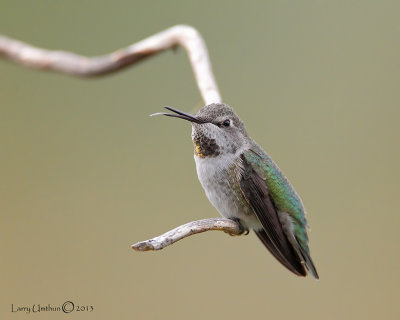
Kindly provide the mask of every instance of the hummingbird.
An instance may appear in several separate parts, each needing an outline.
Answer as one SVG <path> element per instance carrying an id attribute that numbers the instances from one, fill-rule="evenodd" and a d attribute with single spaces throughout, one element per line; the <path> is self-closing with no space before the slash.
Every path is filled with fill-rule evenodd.
<path id="1" fill-rule="evenodd" d="M 234 220 L 239 224 L 242 232 L 248 234 L 251 228 L 257 236 L 274 257 L 285 267 L 298 276 L 306 276 L 309 272 L 314 278 L 319 279 L 318 274 L 310 255 L 307 231 L 308 225 L 305 215 L 305 210 L 301 200 L 292 186 L 283 173 L 270 157 L 248 134 L 244 124 L 229 105 L 221 103 L 212 103 L 201 108 L 195 116 L 168 106 L 164 108 L 174 113 L 157 113 L 152 115 L 162 115 L 178 118 L 189 121 L 192 126 L 192 139 L 194 146 L 194 156 L 198 178 L 208 199 L 211 203 L 223 217 Z"/>

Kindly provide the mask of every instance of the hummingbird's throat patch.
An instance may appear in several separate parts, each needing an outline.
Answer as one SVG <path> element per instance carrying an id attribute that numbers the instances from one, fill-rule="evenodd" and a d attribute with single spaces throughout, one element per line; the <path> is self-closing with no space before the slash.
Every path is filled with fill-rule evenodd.
<path id="1" fill-rule="evenodd" d="M 217 145 L 214 139 L 205 139 L 201 140 L 195 140 L 193 141 L 194 145 L 194 151 L 196 155 L 197 156 L 201 158 L 212 157 L 218 156 L 220 153 L 219 147 Z"/>

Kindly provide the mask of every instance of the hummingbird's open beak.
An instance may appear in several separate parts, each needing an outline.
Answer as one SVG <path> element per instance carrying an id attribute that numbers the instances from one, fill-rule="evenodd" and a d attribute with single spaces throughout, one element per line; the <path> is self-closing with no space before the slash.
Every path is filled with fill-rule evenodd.
<path id="1" fill-rule="evenodd" d="M 163 115 L 171 117 L 174 117 L 182 119 L 199 124 L 206 123 L 205 121 L 199 119 L 192 115 L 173 108 L 168 106 L 163 107 L 173 112 L 175 112 L 175 114 L 167 113 L 156 113 L 149 115 L 152 116 Z"/>

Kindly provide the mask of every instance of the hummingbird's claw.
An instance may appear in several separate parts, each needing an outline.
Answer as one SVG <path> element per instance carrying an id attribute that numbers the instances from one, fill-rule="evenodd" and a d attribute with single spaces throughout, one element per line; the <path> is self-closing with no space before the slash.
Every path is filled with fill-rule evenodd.
<path id="1" fill-rule="evenodd" d="M 250 231 L 247 227 L 244 226 L 239 218 L 231 218 L 231 220 L 235 221 L 239 226 L 240 230 L 238 235 L 248 235 Z"/>

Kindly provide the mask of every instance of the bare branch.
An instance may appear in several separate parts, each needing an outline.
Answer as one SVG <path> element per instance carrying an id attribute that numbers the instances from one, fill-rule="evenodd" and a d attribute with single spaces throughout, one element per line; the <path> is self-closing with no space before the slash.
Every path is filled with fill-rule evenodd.
<path id="1" fill-rule="evenodd" d="M 223 231 L 233 236 L 236 236 L 244 234 L 241 226 L 235 221 L 229 219 L 217 218 L 209 218 L 190 222 L 180 226 L 161 235 L 151 239 L 133 244 L 132 249 L 139 251 L 145 251 L 160 250 L 182 239 L 195 234 L 213 230 Z"/>
<path id="2" fill-rule="evenodd" d="M 141 60 L 152 56 L 163 51 L 180 46 L 185 48 L 189 57 L 198 87 L 205 103 L 222 102 L 221 98 L 213 73 L 206 46 L 204 41 L 199 33 L 195 28 L 185 25 L 177 25 L 134 44 L 130 46 L 116 51 L 108 55 L 91 57 L 84 56 L 69 52 L 61 51 L 54 51 L 38 48 L 22 42 L 0 35 L 0 56 L 30 68 L 55 71 L 75 76 L 87 77 L 100 76 L 115 72 L 131 65 Z"/>

